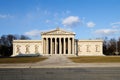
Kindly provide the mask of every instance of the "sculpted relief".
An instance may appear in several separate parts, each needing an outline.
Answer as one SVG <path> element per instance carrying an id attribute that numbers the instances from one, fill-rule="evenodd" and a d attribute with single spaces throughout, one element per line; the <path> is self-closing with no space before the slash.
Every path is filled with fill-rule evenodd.
<path id="1" fill-rule="evenodd" d="M 25 46 L 26 48 L 26 52 L 24 53 L 30 53 L 29 48 L 31 46 L 27 45 Z"/>
<path id="2" fill-rule="evenodd" d="M 23 47 L 21 47 L 21 45 L 16 45 L 16 53 L 21 53 L 21 50 Z M 25 53 L 30 53 L 30 50 L 31 48 L 30 48 L 30 45 L 27 44 L 27 45 L 25 45 Z M 33 49 L 34 50 L 34 53 L 39 53 L 39 49 L 38 50 L 39 46 L 38 45 L 34 45 L 34 49 Z M 20 48 L 21 48 L 21 49 Z M 24 53 L 24 52 L 23 52 Z"/>
<path id="3" fill-rule="evenodd" d="M 39 53 L 38 48 L 40 46 L 36 45 L 35 46 L 35 53 Z"/>
<path id="4" fill-rule="evenodd" d="M 87 52 L 91 52 L 90 49 L 90 45 L 86 45 L 87 49 Z"/>
<path id="5" fill-rule="evenodd" d="M 100 52 L 100 45 L 94 45 L 95 51 L 96 52 Z M 86 52 L 92 52 L 90 51 L 91 49 L 91 45 L 86 45 Z M 78 53 L 82 52 L 82 48 L 81 50 L 82 46 L 80 45 L 78 45 Z"/>
<path id="6" fill-rule="evenodd" d="M 96 45 L 96 52 L 100 52 L 100 46 L 98 45 Z"/>
<path id="7" fill-rule="evenodd" d="M 22 53 L 20 51 L 20 47 L 22 46 L 18 45 L 16 46 L 17 48 L 16 53 Z"/>
<path id="8" fill-rule="evenodd" d="M 81 45 L 78 45 L 78 52 L 81 52 Z"/>
<path id="9" fill-rule="evenodd" d="M 59 35 L 64 34 L 75 34 L 75 33 L 62 30 L 58 28 L 57 29 L 52 31 L 47 32 L 43 32 L 41 33 L 46 35 L 49 34 L 47 35 L 52 34 L 61 34 Z"/>

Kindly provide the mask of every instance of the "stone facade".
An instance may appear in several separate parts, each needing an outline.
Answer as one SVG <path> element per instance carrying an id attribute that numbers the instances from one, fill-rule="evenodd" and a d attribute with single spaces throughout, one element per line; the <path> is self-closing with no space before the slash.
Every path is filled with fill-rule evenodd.
<path id="1" fill-rule="evenodd" d="M 78 55 L 78 56 L 82 55 L 89 56 L 87 55 L 94 56 L 103 55 L 102 45 L 103 41 L 101 40 L 76 40 L 75 38 L 75 34 L 74 32 L 70 32 L 57 28 L 57 29 L 46 32 L 42 32 L 41 34 L 42 40 L 14 40 L 13 43 L 13 56 L 15 56 L 21 53 L 22 54 L 34 54 L 39 53 L 41 55 Z"/>
<path id="2" fill-rule="evenodd" d="M 103 50 L 102 45 L 103 47 L 102 42 L 102 40 L 78 40 L 77 45 L 77 53 L 76 54 L 80 55 L 84 55 L 88 56 L 86 55 L 92 56 L 96 56 L 103 55 Z"/>
<path id="3" fill-rule="evenodd" d="M 13 56 L 15 56 L 21 53 L 22 54 L 33 54 L 40 53 L 38 54 L 42 53 L 42 41 L 40 40 L 14 40 L 13 43 Z"/>

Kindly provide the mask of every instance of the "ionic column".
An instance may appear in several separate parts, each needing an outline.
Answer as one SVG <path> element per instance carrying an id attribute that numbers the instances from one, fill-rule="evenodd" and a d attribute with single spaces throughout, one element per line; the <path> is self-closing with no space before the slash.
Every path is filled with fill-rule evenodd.
<path id="1" fill-rule="evenodd" d="M 71 47 L 73 46 L 71 45 L 72 43 L 72 41 L 70 37 L 70 46 L 69 44 L 70 48 L 70 55 L 72 52 L 71 53 L 72 49 Z"/>
<path id="2" fill-rule="evenodd" d="M 70 54 L 70 38 L 68 38 L 68 54 Z"/>
<path id="3" fill-rule="evenodd" d="M 72 38 L 72 54 L 74 54 L 74 38 Z"/>
<path id="4" fill-rule="evenodd" d="M 42 38 L 42 42 L 43 54 L 44 52 L 44 38 Z"/>
<path id="5" fill-rule="evenodd" d="M 55 55 L 57 52 L 57 38 L 55 38 Z"/>
<path id="6" fill-rule="evenodd" d="M 74 46 L 75 50 L 74 48 L 75 52 L 74 50 L 75 55 L 77 55 L 77 49 L 76 51 L 77 46 L 76 48 L 77 44 L 77 40 L 75 40 L 74 43 L 75 45 Z"/>
<path id="7" fill-rule="evenodd" d="M 66 43 L 65 38 L 63 38 L 64 40 L 64 54 L 66 54 Z"/>
<path id="8" fill-rule="evenodd" d="M 59 38 L 59 54 L 61 54 L 61 38 Z"/>
<path id="9" fill-rule="evenodd" d="M 46 38 L 46 54 L 48 54 L 48 38 Z"/>
<path id="10" fill-rule="evenodd" d="M 44 47 L 43 51 L 45 55 L 46 53 L 46 38 L 43 38 L 43 49 Z"/>
<path id="11" fill-rule="evenodd" d="M 51 49 L 49 50 L 51 51 L 50 54 L 52 54 L 52 38 L 49 39 L 51 40 L 50 45 Z"/>
<path id="12" fill-rule="evenodd" d="M 46 54 L 46 39 L 45 37 L 44 44 L 44 54 Z"/>

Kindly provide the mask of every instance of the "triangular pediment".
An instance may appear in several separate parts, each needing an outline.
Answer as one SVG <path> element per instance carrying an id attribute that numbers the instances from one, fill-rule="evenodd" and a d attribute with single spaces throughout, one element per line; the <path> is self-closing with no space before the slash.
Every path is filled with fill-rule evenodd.
<path id="1" fill-rule="evenodd" d="M 71 34 L 72 35 L 76 33 L 67 31 L 57 28 L 57 29 L 45 32 L 42 32 L 42 35 L 50 35 L 48 34 L 55 35 L 59 35 L 57 34 L 62 35 L 67 34 L 67 35 Z"/>

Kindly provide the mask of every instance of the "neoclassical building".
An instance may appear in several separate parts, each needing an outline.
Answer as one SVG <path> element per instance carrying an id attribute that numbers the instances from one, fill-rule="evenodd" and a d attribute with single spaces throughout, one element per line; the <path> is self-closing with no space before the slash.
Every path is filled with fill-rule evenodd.
<path id="1" fill-rule="evenodd" d="M 42 32 L 41 35 L 42 39 L 40 40 L 14 40 L 13 43 L 13 56 L 15 56 L 21 54 L 37 54 L 35 53 L 42 55 L 69 55 L 86 56 L 99 56 L 103 55 L 103 50 L 102 45 L 103 47 L 103 41 L 101 40 L 79 40 L 75 39 L 75 33 L 73 32 L 66 31 L 59 28 L 55 28 L 57 29 L 45 32 Z"/>

